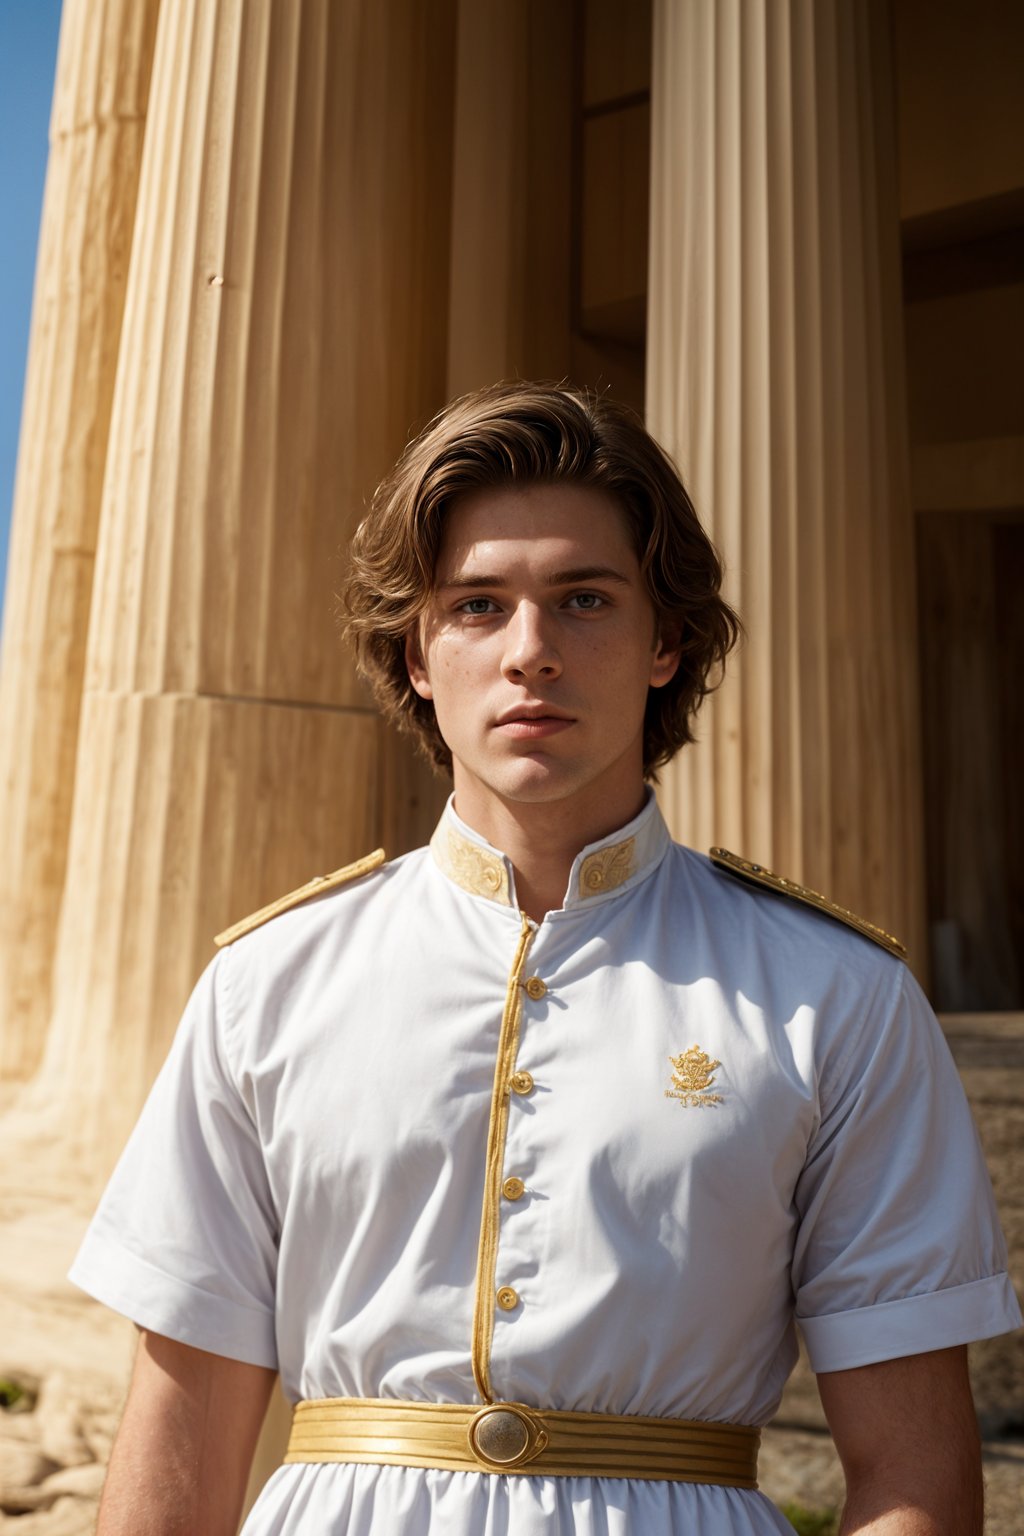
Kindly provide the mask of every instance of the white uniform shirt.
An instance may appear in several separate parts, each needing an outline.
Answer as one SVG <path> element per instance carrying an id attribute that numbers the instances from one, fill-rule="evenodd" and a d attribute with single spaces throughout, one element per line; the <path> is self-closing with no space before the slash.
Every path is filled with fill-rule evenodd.
<path id="1" fill-rule="evenodd" d="M 494 1273 L 484 1274 L 476 1328 L 486 1330 L 493 1396 L 543 1407 L 765 1424 L 796 1358 L 795 1319 L 816 1372 L 843 1369 L 1006 1331 L 1020 1321 L 972 1118 L 939 1027 L 906 966 L 860 935 L 790 900 L 750 889 L 671 840 L 653 798 L 633 823 L 576 858 L 563 907 L 533 926 L 517 987 L 518 1033 L 499 1179 L 521 1179 L 524 1193 L 489 1201 Z M 282 915 L 223 950 L 200 979 L 169 1056 L 71 1271 L 77 1284 L 145 1328 L 236 1359 L 278 1368 L 290 1399 L 359 1396 L 476 1404 L 472 1346 L 491 1101 L 511 967 L 524 931 L 508 862 L 447 809 L 430 847 Z M 245 1526 L 248 1536 L 493 1536 L 576 1531 L 592 1536 L 745 1536 L 790 1529 L 761 1493 L 701 1485 L 600 1478 L 549 1478 L 330 1464 L 285 1466 L 272 1477 Z"/>

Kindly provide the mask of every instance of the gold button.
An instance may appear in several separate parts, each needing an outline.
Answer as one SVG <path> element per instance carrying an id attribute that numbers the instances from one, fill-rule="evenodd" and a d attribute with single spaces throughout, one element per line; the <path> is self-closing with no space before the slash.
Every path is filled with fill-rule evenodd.
<path id="1" fill-rule="evenodd" d="M 513 1201 L 519 1200 L 525 1191 L 525 1186 L 523 1181 L 519 1177 L 513 1176 L 505 1179 L 502 1185 L 502 1193 L 508 1200 Z"/>
<path id="2" fill-rule="evenodd" d="M 525 1095 L 531 1092 L 534 1086 L 534 1080 L 531 1073 L 526 1070 L 517 1070 L 512 1076 L 510 1081 L 513 1091 L 519 1095 Z"/>
<path id="3" fill-rule="evenodd" d="M 547 987 L 544 981 L 538 976 L 532 976 L 525 981 L 525 989 L 529 997 L 534 1000 L 540 1000 L 546 995 Z"/>
<path id="4" fill-rule="evenodd" d="M 504 1311 L 512 1311 L 519 1305 L 519 1294 L 511 1287 L 505 1286 L 498 1289 L 496 1296 L 497 1306 Z"/>

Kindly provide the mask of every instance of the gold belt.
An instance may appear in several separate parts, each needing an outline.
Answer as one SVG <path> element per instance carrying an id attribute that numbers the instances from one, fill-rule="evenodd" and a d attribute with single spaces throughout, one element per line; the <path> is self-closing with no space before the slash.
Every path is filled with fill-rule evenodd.
<path id="1" fill-rule="evenodd" d="M 760 1429 L 738 1425 L 663 1418 L 535 1409 L 516 1403 L 499 1402 L 481 1407 L 396 1400 L 332 1398 L 297 1403 L 285 1463 L 351 1462 L 466 1471 L 554 1476 L 593 1476 L 701 1483 L 755 1489 Z"/>

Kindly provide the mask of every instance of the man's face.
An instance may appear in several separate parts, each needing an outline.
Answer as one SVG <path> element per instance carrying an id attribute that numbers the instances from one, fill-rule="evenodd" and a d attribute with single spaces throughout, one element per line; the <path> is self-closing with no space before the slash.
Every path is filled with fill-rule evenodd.
<path id="1" fill-rule="evenodd" d="M 433 701 L 440 731 L 453 755 L 457 805 L 470 822 L 497 799 L 508 804 L 579 803 L 584 815 L 606 808 L 611 829 L 637 812 L 642 798 L 642 727 L 648 688 L 668 683 L 678 666 L 678 652 L 656 635 L 655 619 L 623 513 L 606 494 L 582 487 L 536 485 L 522 490 L 487 490 L 458 501 L 447 518 L 430 607 L 405 648 L 410 677 L 419 696 Z"/>

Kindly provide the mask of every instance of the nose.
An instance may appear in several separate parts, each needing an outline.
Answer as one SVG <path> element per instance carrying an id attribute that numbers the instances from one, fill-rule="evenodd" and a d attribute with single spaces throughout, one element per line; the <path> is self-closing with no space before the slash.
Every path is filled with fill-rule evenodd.
<path id="1" fill-rule="evenodd" d="M 560 674 L 562 665 L 552 627 L 539 605 L 522 602 L 512 611 L 505 629 L 505 644 L 502 666 L 503 675 L 510 680 L 520 682 L 539 676 L 551 680 Z"/>

